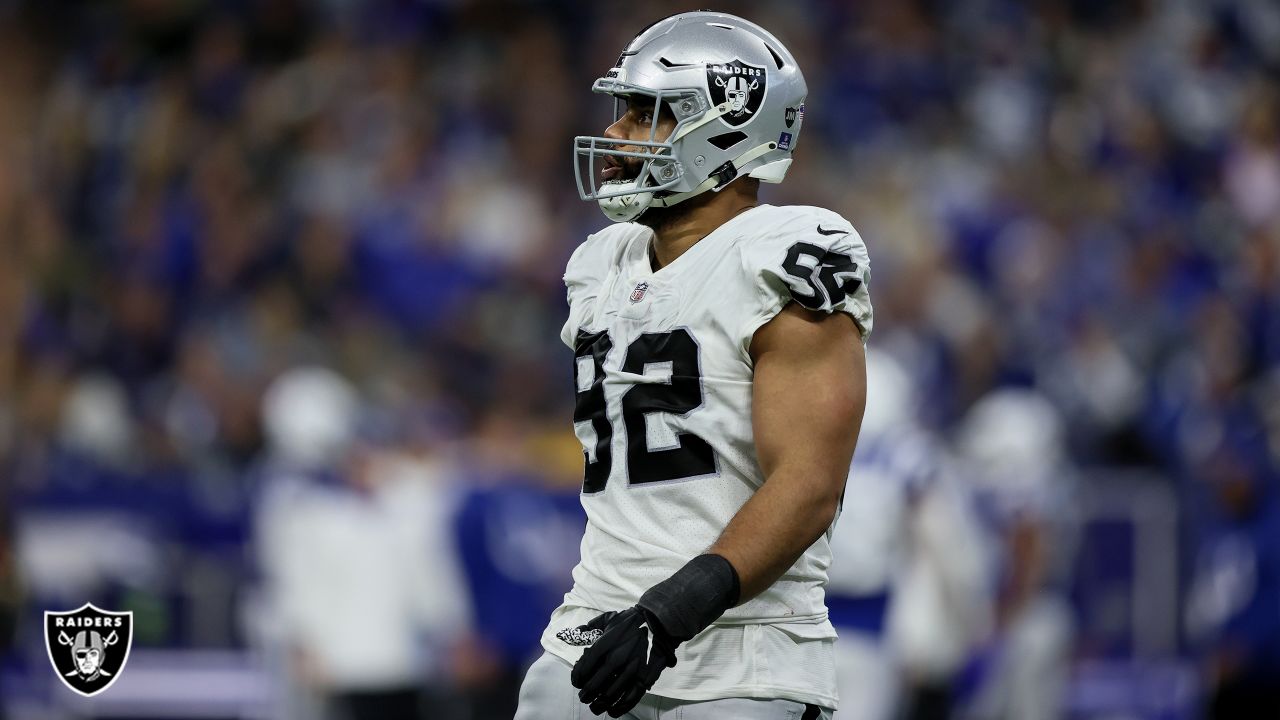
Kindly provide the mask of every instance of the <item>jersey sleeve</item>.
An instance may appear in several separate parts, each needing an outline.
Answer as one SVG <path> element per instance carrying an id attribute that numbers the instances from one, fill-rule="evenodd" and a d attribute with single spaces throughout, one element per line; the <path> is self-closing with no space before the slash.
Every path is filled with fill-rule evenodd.
<path id="1" fill-rule="evenodd" d="M 829 314 L 846 313 L 855 321 L 865 342 L 873 327 L 873 311 L 869 291 L 869 256 L 861 238 L 849 222 L 834 212 L 800 214 L 765 232 L 762 237 L 744 247 L 742 258 L 747 276 L 754 285 L 755 304 L 748 312 L 748 319 L 741 332 L 743 348 L 747 350 L 756 331 L 774 317 L 789 303 L 793 301 L 813 311 Z"/>
<path id="2" fill-rule="evenodd" d="M 571 349 L 575 349 L 575 339 L 579 330 L 588 324 L 594 315 L 596 302 L 609 267 L 603 255 L 607 252 L 608 238 L 604 232 L 591 235 L 575 250 L 567 264 L 563 279 L 565 284 L 569 315 L 561 331 L 561 340 Z"/>

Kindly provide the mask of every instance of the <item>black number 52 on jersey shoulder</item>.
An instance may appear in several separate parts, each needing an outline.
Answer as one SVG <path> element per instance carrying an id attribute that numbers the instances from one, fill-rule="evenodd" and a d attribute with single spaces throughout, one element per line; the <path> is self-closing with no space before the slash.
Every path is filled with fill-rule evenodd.
<path id="1" fill-rule="evenodd" d="M 781 266 L 788 275 L 802 282 L 805 290 L 797 290 L 793 285 L 792 295 L 796 302 L 812 310 L 830 309 L 840 302 L 844 297 L 855 292 L 862 285 L 858 273 L 858 266 L 851 256 L 802 241 L 792 244 Z M 821 234 L 833 234 L 829 231 Z"/>

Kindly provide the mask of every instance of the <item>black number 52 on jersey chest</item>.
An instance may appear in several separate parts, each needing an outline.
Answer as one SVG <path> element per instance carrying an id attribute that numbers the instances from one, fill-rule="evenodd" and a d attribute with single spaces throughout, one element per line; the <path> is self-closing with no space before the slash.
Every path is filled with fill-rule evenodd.
<path id="1" fill-rule="evenodd" d="M 661 383 L 635 383 L 624 392 L 620 400 L 626 443 L 626 468 L 631 485 L 691 478 L 716 473 L 715 453 L 704 439 L 691 432 L 677 432 L 675 447 L 650 448 L 647 441 L 646 416 L 653 413 L 668 413 L 683 418 L 704 404 L 698 344 L 687 330 L 681 328 L 667 332 L 642 334 L 627 347 L 620 366 L 623 372 L 644 376 L 647 365 L 670 364 L 669 381 Z M 589 333 L 580 330 L 575 341 L 575 381 L 577 389 L 574 423 L 590 422 L 595 435 L 595 448 L 587 449 L 583 493 L 596 493 L 605 489 L 612 464 L 612 441 L 615 430 L 608 418 L 604 385 L 606 360 L 614 349 L 612 339 L 607 332 Z M 593 370 L 590 384 L 583 383 L 584 363 Z"/>

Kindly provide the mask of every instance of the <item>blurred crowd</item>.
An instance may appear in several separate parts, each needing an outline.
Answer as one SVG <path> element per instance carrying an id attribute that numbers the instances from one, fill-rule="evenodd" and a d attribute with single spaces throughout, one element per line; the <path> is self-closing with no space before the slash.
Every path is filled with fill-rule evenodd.
<path id="1" fill-rule="evenodd" d="M 93 600 L 137 613 L 136 648 L 253 648 L 276 660 L 289 682 L 321 687 L 343 673 L 323 667 L 327 634 L 351 604 L 290 605 L 280 598 L 324 595 L 326 558 L 335 584 L 399 582 L 408 605 L 359 612 L 422 619 L 426 649 L 405 646 L 400 663 L 459 717 L 502 717 L 576 557 L 581 452 L 572 432 L 571 363 L 557 336 L 565 313 L 561 271 L 574 246 L 607 220 L 575 194 L 569 140 L 607 126 L 613 105 L 588 89 L 640 27 L 703 2 L 576 3 L 563 0 L 293 0 L 66 2 L 0 2 L 0 591 L 0 671 L 43 677 L 39 611 Z M 1178 569 L 1176 656 L 1192 664 L 1209 704 L 1257 701 L 1280 686 L 1280 43 L 1280 6 L 1266 0 L 965 0 L 721 2 L 774 32 L 795 52 L 808 81 L 807 121 L 787 183 L 765 190 L 765 202 L 830 206 L 857 226 L 872 255 L 877 350 L 895 358 L 920 398 L 912 421 L 944 445 L 972 446 L 959 430 L 983 398 L 1010 386 L 1034 392 L 1057 417 L 1064 462 L 1084 477 L 1134 469 L 1150 475 L 1178 511 L 1178 543 L 1153 549 Z M 1077 619 L 1073 657 L 1126 656 L 1085 616 Z M 1017 566 L 1027 538 L 1016 522 L 997 531 Z M 326 503 L 335 496 L 380 502 L 396 518 Z M 1060 596 L 1089 611 L 1088 589 L 1059 578 Z M 344 699 L 356 715 L 378 716 L 357 693 Z M 1053 518 L 1062 509 L 1042 501 L 1030 517 Z M 299 402 L 278 388 L 312 384 Z M 1075 486 L 1083 506 L 1100 483 Z M 317 438 L 343 438 L 330 456 Z"/>

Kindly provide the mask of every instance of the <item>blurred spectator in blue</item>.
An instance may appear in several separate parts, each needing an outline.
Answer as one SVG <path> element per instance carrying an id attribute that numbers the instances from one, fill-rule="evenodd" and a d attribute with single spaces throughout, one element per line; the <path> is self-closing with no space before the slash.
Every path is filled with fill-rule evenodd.
<path id="1" fill-rule="evenodd" d="M 14 537 L 11 518 L 8 512 L 0 511 L 0 667 L 4 666 L 9 657 L 15 641 L 21 601 L 18 571 L 13 545 Z M 0 700 L 0 720 L 6 717 L 5 703 Z"/>
<path id="2" fill-rule="evenodd" d="M 1273 717 L 1280 706 L 1280 500 L 1264 437 L 1250 419 L 1250 427 L 1234 427 L 1193 467 L 1198 481 L 1203 482 L 1214 512 L 1200 532 L 1195 570 L 1187 605 L 1188 630 L 1202 648 L 1209 694 L 1205 717 L 1215 720 Z"/>
<path id="3" fill-rule="evenodd" d="M 471 710 L 476 718 L 506 718 L 514 715 L 525 669 L 541 652 L 540 640 L 547 616 L 562 602 L 571 582 L 571 572 L 579 558 L 579 542 L 586 519 L 580 503 L 581 473 L 581 445 L 568 430 L 535 430 L 516 408 L 500 404 L 474 435 L 468 453 L 473 459 L 467 473 L 469 486 L 454 521 L 479 643 L 470 663 Z"/>

